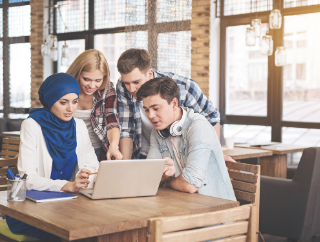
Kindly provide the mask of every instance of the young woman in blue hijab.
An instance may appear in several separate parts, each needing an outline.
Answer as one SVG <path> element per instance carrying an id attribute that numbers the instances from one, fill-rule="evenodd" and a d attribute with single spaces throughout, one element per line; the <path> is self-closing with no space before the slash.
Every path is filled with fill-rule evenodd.
<path id="1" fill-rule="evenodd" d="M 75 78 L 65 73 L 58 73 L 50 76 L 43 82 L 39 90 L 39 98 L 44 108 L 39 108 L 31 109 L 29 116 L 22 124 L 20 135 L 20 148 L 18 160 L 18 169 L 21 176 L 25 174 L 28 175 L 26 183 L 28 190 L 62 191 L 68 192 L 79 192 L 81 188 L 87 187 L 89 183 L 88 179 L 90 171 L 88 168 L 93 167 L 98 170 L 99 164 L 90 140 L 86 126 L 83 120 L 77 119 L 72 116 L 77 108 L 79 95 L 79 84 Z M 60 241 L 62 240 L 58 237 L 7 216 L 6 220 L 9 228 L 14 233 L 29 235 L 37 238 L 41 240 L 54 241 Z"/>

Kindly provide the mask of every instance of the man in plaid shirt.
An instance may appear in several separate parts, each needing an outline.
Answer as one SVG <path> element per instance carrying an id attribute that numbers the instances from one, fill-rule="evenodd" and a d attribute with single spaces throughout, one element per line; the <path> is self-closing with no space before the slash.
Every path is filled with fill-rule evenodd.
<path id="1" fill-rule="evenodd" d="M 130 49 L 122 53 L 118 61 L 117 67 L 122 77 L 118 80 L 117 87 L 118 111 L 119 120 L 121 127 L 120 146 L 120 150 L 123 155 L 123 159 L 141 159 L 146 158 L 149 150 L 150 142 L 150 137 L 153 126 L 142 107 L 142 103 L 136 100 L 136 94 L 140 87 L 148 80 L 158 77 L 170 77 L 177 83 L 180 93 L 180 102 L 182 107 L 188 107 L 203 115 L 214 127 L 219 139 L 220 137 L 220 114 L 203 93 L 195 81 L 169 72 L 165 73 L 151 69 L 151 59 L 149 54 L 146 50 L 140 49 Z M 231 157 L 225 156 L 225 160 L 231 160 L 233 161 Z"/>

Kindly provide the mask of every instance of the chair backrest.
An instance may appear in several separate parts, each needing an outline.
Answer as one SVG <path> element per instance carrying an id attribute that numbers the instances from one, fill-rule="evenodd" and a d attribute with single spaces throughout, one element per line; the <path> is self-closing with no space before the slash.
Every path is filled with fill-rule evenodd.
<path id="1" fill-rule="evenodd" d="M 312 147 L 304 150 L 295 174 L 293 178 L 293 182 L 299 185 L 296 189 L 297 198 L 296 199 L 300 207 L 305 207 L 305 210 L 301 210 L 301 222 L 303 225 L 301 232 L 302 236 L 306 236 L 320 234 L 320 173 L 320 147 Z"/>
<path id="2" fill-rule="evenodd" d="M 1 154 L 1 158 L 14 158 L 19 152 L 20 139 L 8 138 L 3 138 Z"/>
<path id="3" fill-rule="evenodd" d="M 3 191 L 8 189 L 6 188 L 8 187 L 2 186 L 7 184 L 6 175 L 7 170 L 10 169 L 13 173 L 14 174 L 18 174 L 17 163 L 17 159 L 0 159 L 0 191 Z"/>
<path id="4" fill-rule="evenodd" d="M 256 232 L 260 231 L 259 230 L 259 225 L 260 191 L 260 165 L 254 165 L 236 162 L 226 162 L 227 166 L 229 169 L 229 174 L 236 198 L 241 201 L 246 201 L 253 204 L 254 206 L 253 212 L 253 216 L 255 216 L 256 222 Z M 256 236 L 256 241 L 258 240 L 258 236 Z"/>
<path id="5" fill-rule="evenodd" d="M 219 242 L 225 241 L 224 237 L 229 237 L 227 241 L 246 242 L 255 241 L 256 234 L 255 233 L 255 218 L 252 214 L 252 210 L 254 206 L 250 204 L 234 208 L 213 212 L 200 214 L 170 217 L 153 218 L 148 220 L 148 227 L 147 242 L 180 242 L 203 241 L 215 239 Z"/>
<path id="6" fill-rule="evenodd" d="M 259 205 L 260 189 L 260 165 L 253 165 L 236 162 L 226 162 L 229 169 L 229 174 L 236 198 L 239 200 L 243 200 L 251 203 L 257 206 Z"/>

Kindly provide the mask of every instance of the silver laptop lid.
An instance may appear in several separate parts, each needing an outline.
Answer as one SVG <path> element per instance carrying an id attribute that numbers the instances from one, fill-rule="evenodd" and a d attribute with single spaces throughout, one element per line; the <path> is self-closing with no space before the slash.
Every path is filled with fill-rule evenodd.
<path id="1" fill-rule="evenodd" d="M 166 163 L 166 159 L 148 159 L 144 160 L 115 160 L 101 161 L 92 196 L 92 199 L 115 198 L 146 196 L 154 196 L 157 192 L 164 169 Z"/>

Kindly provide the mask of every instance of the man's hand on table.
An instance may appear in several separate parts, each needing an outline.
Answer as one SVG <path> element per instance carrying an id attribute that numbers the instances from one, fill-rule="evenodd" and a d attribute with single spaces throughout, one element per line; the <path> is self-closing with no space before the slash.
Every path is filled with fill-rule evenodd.
<path id="1" fill-rule="evenodd" d="M 175 174 L 176 170 L 174 166 L 174 162 L 171 158 L 167 157 L 164 158 L 167 160 L 164 170 L 161 180 L 161 182 L 163 182 Z"/>

